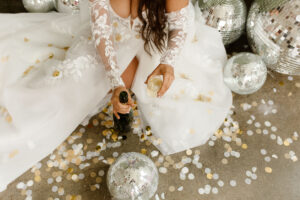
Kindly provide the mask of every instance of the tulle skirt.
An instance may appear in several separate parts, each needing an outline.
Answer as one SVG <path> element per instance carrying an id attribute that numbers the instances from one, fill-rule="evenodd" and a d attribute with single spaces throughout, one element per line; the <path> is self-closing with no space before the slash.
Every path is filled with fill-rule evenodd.
<path id="1" fill-rule="evenodd" d="M 80 17 L 54 13 L 41 14 L 0 15 L 0 144 L 0 192 L 8 184 L 50 153 L 65 140 L 78 125 L 98 111 L 109 99 L 108 92 L 110 88 L 102 64 L 91 39 L 89 23 L 80 23 Z M 147 77 L 159 64 L 160 55 L 154 52 L 151 56 L 144 51 L 142 40 L 134 37 L 117 47 L 117 61 L 123 72 L 135 55 L 140 62 L 133 85 L 132 90 L 136 95 L 143 122 L 151 127 L 153 135 L 161 141 L 156 147 L 165 155 L 178 152 L 204 144 L 222 123 L 232 104 L 231 92 L 223 83 L 222 71 L 226 60 L 226 54 L 220 34 L 215 29 L 211 28 L 196 20 L 176 65 L 175 80 L 170 88 L 162 98 L 150 97 L 147 93 L 147 87 L 144 83 Z"/>

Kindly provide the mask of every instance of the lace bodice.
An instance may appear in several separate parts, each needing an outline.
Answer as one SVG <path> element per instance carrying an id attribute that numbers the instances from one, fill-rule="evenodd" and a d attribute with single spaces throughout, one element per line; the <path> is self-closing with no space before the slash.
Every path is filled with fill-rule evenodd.
<path id="1" fill-rule="evenodd" d="M 110 6 L 109 0 L 90 0 L 91 21 L 92 33 L 95 45 L 100 55 L 112 88 L 115 88 L 119 86 L 125 86 L 121 78 L 121 73 L 117 62 L 115 49 L 119 42 L 121 42 L 131 37 L 141 38 L 140 34 L 140 30 L 142 23 L 139 18 L 131 19 L 131 17 L 123 18 L 117 15 Z M 168 40 L 167 47 L 161 58 L 161 64 L 168 64 L 174 67 L 176 66 L 176 58 L 179 56 L 180 52 L 184 45 L 187 35 L 187 27 L 191 20 L 190 19 L 188 10 L 191 5 L 190 3 L 189 5 L 176 12 L 166 13 L 168 25 Z M 147 14 L 144 11 L 143 15 Z"/>

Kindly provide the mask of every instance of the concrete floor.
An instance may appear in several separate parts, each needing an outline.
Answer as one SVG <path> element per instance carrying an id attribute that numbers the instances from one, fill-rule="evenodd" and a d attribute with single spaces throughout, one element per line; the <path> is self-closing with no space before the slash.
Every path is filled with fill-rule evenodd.
<path id="1" fill-rule="evenodd" d="M 160 173 L 160 180 L 156 199 L 180 200 L 184 199 L 191 200 L 280 200 L 300 200 L 300 164 L 296 157 L 300 152 L 299 139 L 293 132 L 300 132 L 299 124 L 300 120 L 300 77 L 294 77 L 282 75 L 272 72 L 263 88 L 255 94 L 245 96 L 235 95 L 232 118 L 239 123 L 241 132 L 236 135 L 242 141 L 228 142 L 221 138 L 217 138 L 212 146 L 212 141 L 202 146 L 192 149 L 192 155 L 188 152 L 179 153 L 165 159 L 161 165 L 167 166 L 168 173 L 164 174 Z M 35 200 L 67 200 L 72 199 L 95 200 L 111 200 L 105 181 L 105 177 L 109 165 L 97 160 L 89 160 L 90 166 L 81 170 L 77 164 L 70 164 L 65 170 L 61 170 L 48 164 L 50 156 L 41 161 L 42 167 L 38 169 L 29 170 L 11 184 L 6 191 L 0 194 L 0 200 L 20 200 L 26 199 L 26 191 Z M 84 155 L 89 151 L 95 151 L 97 143 L 105 137 L 100 133 L 106 128 L 96 124 L 97 120 L 101 121 L 97 115 L 91 120 L 91 124 L 85 127 L 86 131 L 82 136 L 73 141 L 71 137 L 66 141 L 66 151 L 72 149 L 71 144 L 84 144 Z M 139 152 L 143 149 L 147 149 L 146 155 L 150 156 L 155 147 L 146 142 L 141 142 L 137 135 L 130 134 L 126 141 L 122 141 L 122 147 L 101 151 L 100 155 L 110 162 L 114 152 Z M 178 164 L 185 156 L 193 159 L 193 155 L 200 153 L 200 161 L 203 167 L 199 170 L 192 162 L 184 165 L 189 168 L 190 177 L 194 180 L 181 180 L 179 176 L 181 169 L 175 169 L 172 165 L 173 161 Z M 225 151 L 240 152 L 240 158 L 232 156 L 227 158 L 228 164 L 223 160 Z M 17 185 L 21 182 L 26 183 L 31 180 L 35 183 L 24 190 L 17 189 Z M 71 179 L 72 175 L 78 176 L 81 172 L 86 177 L 81 180 Z M 201 188 L 216 188 L 208 194 L 202 194 Z M 58 177 L 52 184 L 47 184 L 48 178 Z M 72 135 L 77 135 L 82 127 L 81 125 Z M 53 186 L 58 186 L 58 192 L 52 192 Z M 104 176 L 97 175 L 100 170 L 104 170 Z M 272 168 L 272 173 L 266 173 L 267 167 Z M 235 187 L 231 186 L 230 181 L 237 182 Z M 251 179 L 251 184 L 246 184 L 246 178 Z M 251 116 L 256 118 L 250 125 Z M 158 157 L 151 158 L 154 162 L 158 160 Z M 257 168 L 256 172 L 251 171 L 253 167 Z M 177 190 L 183 185 L 182 191 Z M 224 184 L 223 188 L 220 182 L 220 179 Z M 254 131 L 253 136 L 249 130 Z M 283 145 L 279 139 L 283 139 Z M 58 154 L 57 150 L 52 154 Z M 267 154 L 263 155 L 265 149 Z M 211 172 L 207 171 L 209 167 Z M 261 127 L 256 123 L 260 123 Z"/>

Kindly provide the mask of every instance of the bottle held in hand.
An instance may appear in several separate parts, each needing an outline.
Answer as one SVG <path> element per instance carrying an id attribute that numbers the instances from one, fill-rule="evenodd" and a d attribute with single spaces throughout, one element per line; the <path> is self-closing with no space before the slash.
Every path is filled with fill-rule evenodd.
<path id="1" fill-rule="evenodd" d="M 131 128 L 133 120 L 133 113 L 132 108 L 129 113 L 125 114 L 118 113 L 118 114 L 120 117 L 120 119 L 118 119 L 113 113 L 114 125 L 115 130 L 117 130 L 121 133 L 126 133 L 131 131 Z M 119 99 L 120 103 L 124 104 L 128 103 L 128 93 L 125 91 L 121 91 L 119 95 Z"/>

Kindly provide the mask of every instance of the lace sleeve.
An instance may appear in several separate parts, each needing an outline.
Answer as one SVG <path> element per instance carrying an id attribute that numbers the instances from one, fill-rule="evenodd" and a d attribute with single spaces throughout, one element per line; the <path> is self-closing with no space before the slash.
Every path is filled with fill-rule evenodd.
<path id="1" fill-rule="evenodd" d="M 117 64 L 116 57 L 116 52 L 114 48 L 113 37 L 113 32 L 110 19 L 109 6 L 109 0 L 89 0 L 90 4 L 91 12 L 91 25 L 93 38 L 96 47 L 101 58 L 105 68 L 106 74 L 110 82 L 112 89 L 113 89 L 119 86 L 124 86 L 124 84 L 121 77 L 120 70 Z"/>
<path id="2" fill-rule="evenodd" d="M 167 17 L 168 25 L 168 43 L 166 51 L 164 53 L 161 58 L 160 63 L 163 64 L 167 64 L 173 66 L 171 67 L 175 67 L 176 58 L 177 58 L 180 53 L 180 52 L 184 45 L 187 36 L 188 14 L 188 5 L 180 10 L 174 12 L 166 13 Z"/>

